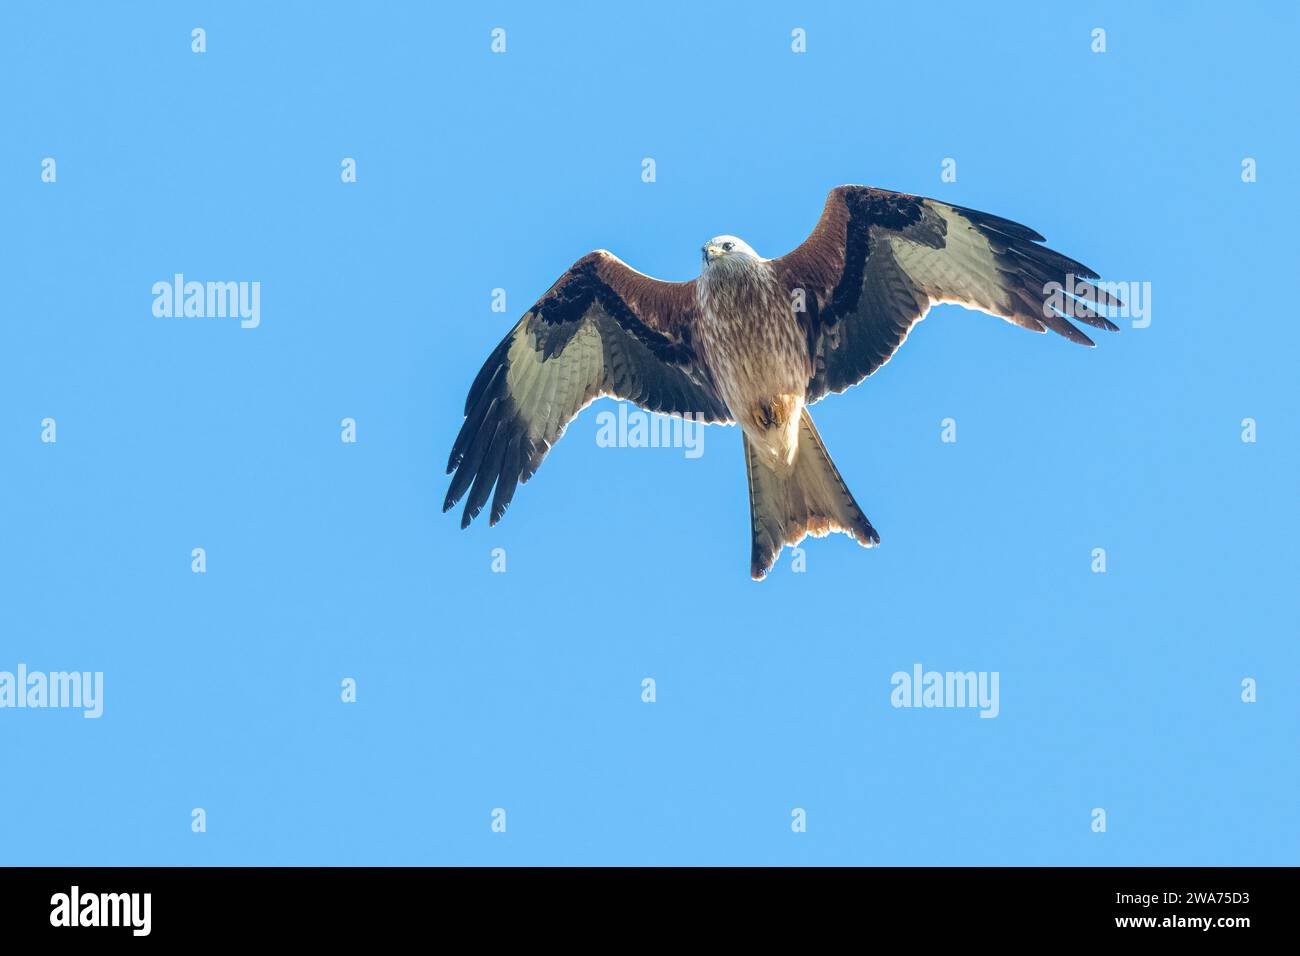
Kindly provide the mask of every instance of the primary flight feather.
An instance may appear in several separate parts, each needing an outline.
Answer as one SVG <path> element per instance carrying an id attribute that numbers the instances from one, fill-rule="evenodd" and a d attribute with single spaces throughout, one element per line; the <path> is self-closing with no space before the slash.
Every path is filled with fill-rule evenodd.
<path id="1" fill-rule="evenodd" d="M 1096 272 L 1043 246 L 1040 234 L 1009 220 L 931 199 L 851 184 L 832 190 L 813 233 L 790 254 L 765 260 L 739 238 L 721 235 L 704 245 L 700 278 L 687 282 L 663 282 L 641 274 L 604 249 L 584 256 L 556 281 L 494 350 L 472 383 L 447 469 L 453 474 L 443 511 L 468 494 L 461 523 L 465 528 L 491 500 L 490 524 L 502 518 L 520 482 L 528 481 L 571 420 L 595 398 L 609 394 L 651 411 L 742 427 L 752 511 L 751 575 L 763 579 L 785 545 L 838 530 L 869 547 L 880 542 L 826 451 L 806 406 L 858 383 L 888 361 L 934 304 L 953 303 L 1002 318 L 1036 332 L 1051 330 L 1079 344 L 1094 344 L 1069 318 L 1097 328 L 1118 330 L 1102 313 L 1122 303 L 1092 282 Z"/>

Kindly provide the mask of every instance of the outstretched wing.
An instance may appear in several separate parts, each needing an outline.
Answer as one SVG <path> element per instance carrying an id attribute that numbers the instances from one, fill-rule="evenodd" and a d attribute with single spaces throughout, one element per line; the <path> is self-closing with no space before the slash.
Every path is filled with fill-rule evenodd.
<path id="1" fill-rule="evenodd" d="M 1037 333 L 1049 329 L 1079 344 L 1094 345 L 1065 315 L 1095 327 L 1116 331 L 1118 327 L 1097 312 L 1123 303 L 1090 282 L 1097 274 L 1080 263 L 1040 245 L 1044 238 L 1029 228 L 992 215 L 922 197 L 849 184 L 831 191 L 819 222 L 807 240 L 789 254 L 770 263 L 790 291 L 804 289 L 804 311 L 798 315 L 806 330 L 815 368 L 808 390 L 808 402 L 854 385 L 883 365 L 903 343 L 909 331 L 935 304 L 952 303 L 1000 317 Z"/>
<path id="2" fill-rule="evenodd" d="M 468 491 L 461 527 L 466 527 L 483 507 L 495 484 L 489 523 L 494 524 L 504 515 L 519 482 L 529 480 L 567 425 L 588 403 L 605 394 L 628 400 L 650 411 L 693 417 L 710 423 L 730 419 L 692 348 L 690 336 L 695 306 L 694 283 L 664 283 L 637 272 L 611 254 L 600 250 L 577 261 L 525 315 L 488 358 L 472 384 L 465 406 L 465 420 L 451 452 L 447 470 L 454 473 L 442 510 L 447 511 Z"/>

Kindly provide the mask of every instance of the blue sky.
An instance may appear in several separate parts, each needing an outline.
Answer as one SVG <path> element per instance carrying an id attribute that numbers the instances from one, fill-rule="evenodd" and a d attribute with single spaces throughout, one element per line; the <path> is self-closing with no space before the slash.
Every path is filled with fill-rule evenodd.
<path id="1" fill-rule="evenodd" d="M 1298 853 L 1295 359 L 1300 331 L 1280 298 L 1295 268 L 1294 6 L 1015 3 L 991 10 L 945 5 L 670 4 L 552 13 L 522 3 L 456 12 L 440 5 L 6 4 L 0 19 L 0 195 L 6 303 L 1 329 L 0 670 L 103 672 L 105 713 L 0 708 L 0 864 L 1295 864 Z M 578 419 L 496 529 L 440 514 L 446 458 L 472 375 L 515 318 L 579 255 L 602 246 L 656 277 L 693 277 L 701 240 L 727 231 L 775 257 L 804 239 L 830 187 L 847 181 L 929 195 L 1022 221 L 1111 280 L 1151 283 L 1151 323 L 1082 348 L 948 305 L 937 309 L 882 372 L 812 410 L 829 450 L 884 543 L 867 552 L 842 536 L 806 543 L 806 572 L 793 573 L 788 550 L 764 584 L 750 581 L 748 507 L 739 432 L 710 428 L 703 452 L 599 447 L 595 407 Z M 152 286 L 180 272 L 192 280 L 260 282 L 260 323 L 152 315 Z M 891 707 L 892 674 L 923 668 L 999 674 L 1000 713 Z M 509 315 L 490 311 L 492 289 L 506 289 Z M 492 28 L 506 29 L 506 53 L 490 52 Z M 356 159 L 357 183 L 340 182 L 343 158 Z M 340 441 L 342 419 L 357 421 L 357 442 Z M 792 29 L 806 30 L 807 53 L 791 52 Z"/>

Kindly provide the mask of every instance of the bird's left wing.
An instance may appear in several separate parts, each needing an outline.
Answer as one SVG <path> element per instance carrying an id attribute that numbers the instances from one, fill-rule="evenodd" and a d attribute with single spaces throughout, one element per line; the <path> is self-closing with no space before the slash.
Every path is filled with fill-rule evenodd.
<path id="1" fill-rule="evenodd" d="M 491 354 L 472 384 L 465 406 L 465 418 L 450 455 L 447 472 L 454 473 L 442 510 L 447 511 L 468 491 L 461 527 L 466 527 L 481 510 L 495 485 L 489 523 L 494 524 L 504 515 L 519 482 L 527 482 L 570 421 L 592 400 L 605 394 L 627 400 L 653 412 L 690 416 L 704 422 L 728 421 L 730 417 L 695 355 L 690 337 L 695 307 L 695 284 L 662 282 L 637 272 L 607 251 L 585 255 L 531 308 Z"/>
<path id="2" fill-rule="evenodd" d="M 1117 327 L 1097 311 L 1123 304 L 1090 281 L 1098 275 L 1083 265 L 1040 244 L 1044 238 L 1029 228 L 1000 217 L 922 197 L 851 184 L 833 189 L 813 233 L 793 252 L 770 263 L 790 292 L 804 291 L 794 299 L 816 368 L 808 387 L 808 402 L 853 386 L 888 361 L 912 328 L 935 304 L 953 303 L 999 317 L 1033 331 L 1051 330 L 1079 344 L 1094 345 L 1064 314 L 1091 326 L 1115 331 Z"/>

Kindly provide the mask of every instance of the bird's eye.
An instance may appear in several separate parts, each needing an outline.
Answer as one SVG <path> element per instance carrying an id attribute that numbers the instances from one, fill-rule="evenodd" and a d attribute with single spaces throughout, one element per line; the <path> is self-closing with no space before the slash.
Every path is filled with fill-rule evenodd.
<path id="1" fill-rule="evenodd" d="M 735 244 L 731 242 L 725 242 L 723 245 L 723 250 L 728 252 L 733 250 Z"/>

